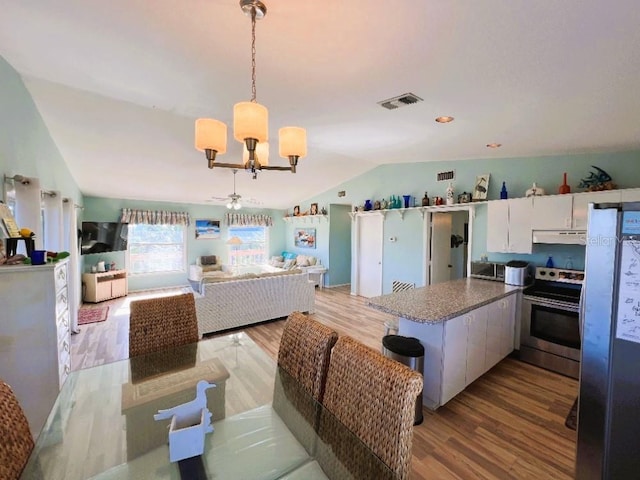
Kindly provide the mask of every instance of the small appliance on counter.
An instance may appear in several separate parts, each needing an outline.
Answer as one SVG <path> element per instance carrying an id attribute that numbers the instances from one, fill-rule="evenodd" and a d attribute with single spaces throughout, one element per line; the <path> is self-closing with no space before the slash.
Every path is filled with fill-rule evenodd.
<path id="1" fill-rule="evenodd" d="M 500 263 L 484 261 L 472 261 L 471 264 L 470 277 L 494 281 L 503 282 L 505 281 L 505 265 Z"/>
<path id="2" fill-rule="evenodd" d="M 533 281 L 534 271 L 534 267 L 529 262 L 516 260 L 512 260 L 505 265 L 504 274 L 504 283 L 509 285 L 520 286 L 524 286 L 528 285 Z"/>

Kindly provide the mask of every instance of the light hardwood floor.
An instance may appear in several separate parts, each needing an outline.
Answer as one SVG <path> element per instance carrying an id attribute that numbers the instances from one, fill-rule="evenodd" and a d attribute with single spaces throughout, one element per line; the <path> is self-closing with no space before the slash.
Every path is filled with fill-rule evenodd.
<path id="1" fill-rule="evenodd" d="M 424 409 L 424 422 L 414 428 L 412 479 L 574 479 L 576 433 L 563 425 L 577 393 L 577 381 L 530 365 L 508 357 L 477 380 L 459 395 L 435 412 Z M 72 336 L 72 370 L 126 358 L 128 350 L 128 304 L 144 295 L 163 295 L 176 292 L 168 290 L 142 294 L 138 293 L 99 304 L 110 306 L 109 317 L 106 322 L 81 326 L 81 333 Z M 316 290 L 316 311 L 313 318 L 332 327 L 342 335 L 349 335 L 378 350 L 384 331 L 383 323 L 391 316 L 366 307 L 366 299 L 350 295 L 347 287 Z M 244 329 L 272 358 L 276 359 L 284 319 Z"/>

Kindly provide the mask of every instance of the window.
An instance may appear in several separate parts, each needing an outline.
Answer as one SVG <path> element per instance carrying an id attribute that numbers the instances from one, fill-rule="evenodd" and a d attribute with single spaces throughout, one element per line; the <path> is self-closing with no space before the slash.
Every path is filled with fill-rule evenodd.
<path id="1" fill-rule="evenodd" d="M 130 274 L 141 274 L 175 272 L 184 272 L 186 263 L 185 226 L 181 225 L 158 224 L 154 225 L 148 224 L 129 224 L 128 240 L 129 244 L 129 266 Z"/>
<path id="2" fill-rule="evenodd" d="M 243 244 L 235 245 L 229 245 L 229 263 L 232 265 L 253 265 L 266 263 L 267 259 L 268 245 L 268 227 L 258 226 L 233 226 L 228 229 L 228 238 L 239 237 Z"/>

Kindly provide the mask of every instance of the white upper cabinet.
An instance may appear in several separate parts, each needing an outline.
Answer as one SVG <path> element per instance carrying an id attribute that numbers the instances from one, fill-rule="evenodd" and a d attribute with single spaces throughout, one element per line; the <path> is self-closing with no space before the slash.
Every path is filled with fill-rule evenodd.
<path id="1" fill-rule="evenodd" d="M 514 253 L 532 253 L 531 227 L 532 209 L 532 197 L 503 200 L 488 201 L 487 251 L 491 252 Z"/>
<path id="2" fill-rule="evenodd" d="M 578 230 L 586 230 L 587 226 L 587 221 L 588 207 L 589 203 L 597 203 L 620 202 L 622 197 L 621 190 L 609 190 L 611 191 L 592 192 L 578 193 L 573 195 L 573 217 L 572 228 Z"/>
<path id="3" fill-rule="evenodd" d="M 640 188 L 636 189 L 629 189 L 621 190 L 621 201 L 624 202 L 636 202 L 640 201 Z"/>
<path id="4" fill-rule="evenodd" d="M 560 195 L 538 196 L 533 197 L 533 209 L 532 230 L 563 230 L 572 228 L 573 195 Z"/>

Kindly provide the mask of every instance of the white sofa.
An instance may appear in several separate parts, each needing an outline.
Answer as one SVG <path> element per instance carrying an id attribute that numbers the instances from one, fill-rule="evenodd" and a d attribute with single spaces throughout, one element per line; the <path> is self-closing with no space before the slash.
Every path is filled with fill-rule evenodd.
<path id="1" fill-rule="evenodd" d="M 202 280 L 200 294 L 194 294 L 200 335 L 216 332 L 288 316 L 293 311 L 314 313 L 315 295 L 314 283 L 309 281 L 306 273 L 294 271 L 290 272 L 264 273 L 259 276 L 252 274 L 246 274 L 236 278 L 206 278 Z M 245 278 L 250 275 L 254 278 Z"/>

